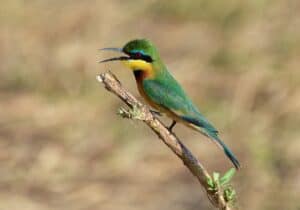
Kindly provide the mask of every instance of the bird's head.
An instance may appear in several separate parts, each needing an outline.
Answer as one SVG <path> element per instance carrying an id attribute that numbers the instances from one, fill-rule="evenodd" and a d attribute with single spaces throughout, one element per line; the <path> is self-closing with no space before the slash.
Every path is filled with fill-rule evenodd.
<path id="1" fill-rule="evenodd" d="M 143 39 L 138 39 L 130 41 L 122 48 L 104 48 L 101 50 L 108 50 L 120 52 L 124 54 L 124 56 L 116 57 L 99 61 L 102 63 L 103 62 L 116 61 L 123 61 L 123 63 L 133 71 L 138 70 L 147 70 L 152 69 L 152 67 L 153 63 L 159 60 L 159 56 L 158 52 L 155 47 L 149 40 Z"/>

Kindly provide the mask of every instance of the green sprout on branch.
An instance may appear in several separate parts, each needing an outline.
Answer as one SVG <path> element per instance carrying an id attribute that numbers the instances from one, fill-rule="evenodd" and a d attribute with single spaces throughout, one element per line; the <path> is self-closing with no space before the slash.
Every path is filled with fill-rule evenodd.
<path id="1" fill-rule="evenodd" d="M 230 168 L 222 177 L 220 177 L 220 173 L 216 172 L 213 172 L 213 176 L 207 180 L 207 184 L 209 185 L 209 190 L 213 191 L 217 193 L 223 193 L 224 198 L 226 201 L 227 202 L 234 202 L 236 199 L 236 193 L 232 186 L 231 187 L 230 182 L 236 171 L 234 168 Z"/>

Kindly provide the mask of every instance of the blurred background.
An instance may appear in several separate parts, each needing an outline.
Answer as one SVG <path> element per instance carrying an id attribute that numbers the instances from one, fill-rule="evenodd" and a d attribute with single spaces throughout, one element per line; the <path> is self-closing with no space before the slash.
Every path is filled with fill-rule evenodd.
<path id="1" fill-rule="evenodd" d="M 221 137 L 236 154 L 243 167 L 232 180 L 237 193 L 238 209 L 279 210 L 300 209 L 300 127 L 300 0 L 251 0 L 241 1 L 235 0 L 219 1 L 215 0 L 131 1 L 114 0 L 110 1 L 48 0 L 1 0 L 0 18 L 0 199 L 0 210 L 43 210 L 58 209 L 88 210 L 101 209 L 105 210 L 204 209 L 213 209 L 197 181 L 160 140 L 141 122 L 122 119 L 115 114 L 122 102 L 103 88 L 95 79 L 97 74 L 109 70 L 115 73 L 127 89 L 138 95 L 132 73 L 118 63 L 98 64 L 98 60 L 108 58 L 116 54 L 96 51 L 103 47 L 121 47 L 131 39 L 145 37 L 153 41 L 158 47 L 162 56 L 169 68 L 210 121 L 220 130 Z M 204 137 L 178 124 L 174 131 L 210 171 L 224 172 L 232 166 L 221 150 Z M 171 122 L 167 119 L 163 119 L 167 123 Z"/>

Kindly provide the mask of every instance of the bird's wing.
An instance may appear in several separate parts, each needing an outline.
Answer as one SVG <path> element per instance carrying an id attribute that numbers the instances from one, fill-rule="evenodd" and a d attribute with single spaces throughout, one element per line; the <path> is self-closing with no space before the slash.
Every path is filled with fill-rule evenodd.
<path id="1" fill-rule="evenodd" d="M 210 122 L 201 114 L 175 80 L 170 83 L 153 80 L 143 80 L 143 87 L 147 95 L 152 101 L 170 111 L 180 118 L 184 121 L 193 126 L 197 130 L 206 135 L 217 143 L 224 151 L 227 156 L 232 162 L 236 168 L 241 167 L 237 159 L 232 152 L 218 136 L 218 132 Z"/>
<path id="2" fill-rule="evenodd" d="M 183 90 L 176 81 L 172 81 L 171 83 L 154 80 L 143 80 L 143 87 L 148 97 L 157 104 L 161 106 L 175 114 L 183 120 L 194 125 L 208 130 L 211 132 L 217 133 L 217 131 L 208 121 L 198 110 Z"/>

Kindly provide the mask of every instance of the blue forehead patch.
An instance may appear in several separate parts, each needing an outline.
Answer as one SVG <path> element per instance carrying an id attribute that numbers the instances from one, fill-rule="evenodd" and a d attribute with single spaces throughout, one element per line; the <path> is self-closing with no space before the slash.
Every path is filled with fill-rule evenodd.
<path id="1" fill-rule="evenodd" d="M 131 53 L 140 53 L 145 56 L 146 56 L 145 52 L 142 50 L 132 50 Z"/>

